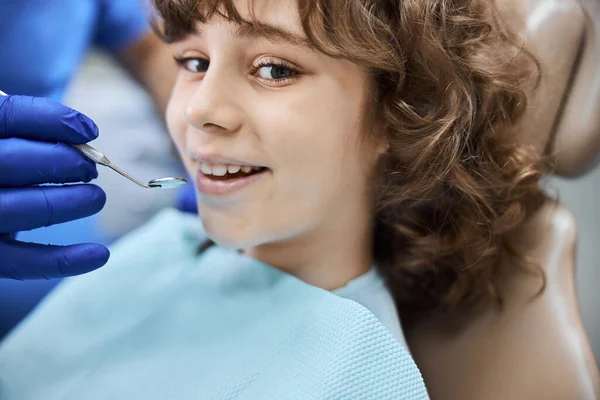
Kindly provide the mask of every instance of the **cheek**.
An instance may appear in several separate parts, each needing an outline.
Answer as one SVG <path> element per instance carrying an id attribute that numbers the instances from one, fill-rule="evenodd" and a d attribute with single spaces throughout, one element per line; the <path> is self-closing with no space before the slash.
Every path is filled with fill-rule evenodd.
<path id="1" fill-rule="evenodd" d="M 186 125 L 184 115 L 184 105 L 181 96 L 177 95 L 176 91 L 174 91 L 167 107 L 166 114 L 166 121 L 168 130 L 171 137 L 178 146 L 182 143 L 184 138 Z"/>
<path id="2" fill-rule="evenodd" d="M 358 95 L 346 96 L 338 89 L 324 86 L 329 90 L 310 91 L 304 96 L 297 96 L 269 104 L 264 103 L 255 116 L 260 115 L 261 126 L 256 127 L 261 134 L 261 147 L 266 150 L 274 168 L 274 190 L 267 193 L 261 204 L 268 205 L 267 219 L 262 206 L 252 212 L 262 216 L 262 224 L 278 227 L 275 231 L 284 236 L 316 225 L 327 216 L 335 212 L 341 202 L 362 197 L 367 181 L 361 178 L 365 164 L 362 160 L 364 154 L 357 147 L 361 133 L 357 121 L 361 111 L 361 106 Z"/>
<path id="3" fill-rule="evenodd" d="M 180 155 L 182 160 L 187 167 L 190 168 L 189 161 L 185 151 L 185 147 L 187 127 L 187 123 L 185 117 L 185 108 L 187 103 L 182 93 L 176 87 L 173 92 L 166 111 L 166 122 L 169 133 Z"/>
<path id="4" fill-rule="evenodd" d="M 269 132 L 261 137 L 265 147 L 280 170 L 305 176 L 309 175 L 318 181 L 331 175 L 337 177 L 344 171 L 355 170 L 362 162 L 363 154 L 356 148 L 362 133 L 359 126 L 359 119 L 362 110 L 361 93 L 348 93 L 337 85 L 321 79 L 313 85 L 286 98 L 282 97 L 281 101 L 265 104 L 254 111 L 262 123 L 257 132 Z"/>

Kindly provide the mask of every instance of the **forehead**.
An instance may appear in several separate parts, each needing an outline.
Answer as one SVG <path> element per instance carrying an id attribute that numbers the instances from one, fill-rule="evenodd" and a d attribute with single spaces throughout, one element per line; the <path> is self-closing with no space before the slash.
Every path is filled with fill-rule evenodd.
<path id="1" fill-rule="evenodd" d="M 232 2 L 243 19 L 249 20 L 253 18 L 259 21 L 268 23 L 286 25 L 299 25 L 298 4 L 296 0 L 233 0 Z"/>
<path id="2" fill-rule="evenodd" d="M 299 19 L 298 8 L 296 0 L 232 0 L 232 4 L 242 21 L 235 21 L 227 11 L 222 3 L 218 13 L 204 23 L 196 24 L 196 34 L 201 37 L 205 26 L 215 23 L 222 23 L 224 19 L 229 19 L 233 26 L 232 33 L 236 38 L 250 39 L 265 38 L 274 41 L 281 41 L 299 45 L 309 46 L 307 39 Z"/>

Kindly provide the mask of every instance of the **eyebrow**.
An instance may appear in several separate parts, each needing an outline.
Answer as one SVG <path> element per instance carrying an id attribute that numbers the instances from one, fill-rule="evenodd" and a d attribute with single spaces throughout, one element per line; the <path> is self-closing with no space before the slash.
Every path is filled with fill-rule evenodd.
<path id="1" fill-rule="evenodd" d="M 310 47 L 312 47 L 306 38 L 290 32 L 284 29 L 271 25 L 258 22 L 251 24 L 242 24 L 237 26 L 235 32 L 236 37 L 251 39 L 264 38 L 269 40 L 282 41 L 295 45 Z"/>
<path id="2" fill-rule="evenodd" d="M 266 39 L 272 41 L 281 41 L 296 45 L 311 48 L 315 47 L 306 38 L 279 27 L 264 23 L 256 22 L 250 23 L 246 23 L 238 24 L 234 32 L 234 35 L 239 38 L 248 39 Z M 202 37 L 201 31 L 196 30 L 195 35 L 201 37 Z"/>

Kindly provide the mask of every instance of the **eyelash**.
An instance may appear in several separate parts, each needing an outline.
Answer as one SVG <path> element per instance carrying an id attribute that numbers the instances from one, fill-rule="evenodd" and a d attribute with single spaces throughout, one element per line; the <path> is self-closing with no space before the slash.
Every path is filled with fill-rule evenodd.
<path id="1" fill-rule="evenodd" d="M 261 60 L 258 65 L 253 67 L 253 74 L 256 74 L 261 68 L 266 67 L 282 67 L 286 69 L 291 72 L 291 76 L 277 79 L 268 79 L 258 76 L 258 79 L 265 81 L 271 82 L 275 82 L 279 84 L 293 82 L 301 73 L 298 69 L 288 63 L 281 60 Z M 179 66 L 187 71 L 194 73 L 200 73 L 197 71 L 191 71 L 186 67 L 186 63 L 192 60 L 199 60 L 200 62 L 204 62 L 209 61 L 198 57 L 182 57 L 174 56 L 174 60 Z"/>

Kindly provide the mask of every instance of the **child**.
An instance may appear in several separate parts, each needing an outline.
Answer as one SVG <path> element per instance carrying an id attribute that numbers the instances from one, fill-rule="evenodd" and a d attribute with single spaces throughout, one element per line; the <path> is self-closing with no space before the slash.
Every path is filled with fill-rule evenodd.
<path id="1" fill-rule="evenodd" d="M 195 177 L 200 220 L 169 211 L 115 247 L 110 265 L 66 284 L 17 331 L 0 352 L 2 370 L 15 369 L 19 351 L 36 348 L 27 368 L 43 368 L 53 375 L 37 394 L 65 393 L 74 398 L 109 398 L 129 387 L 126 398 L 186 398 L 194 378 L 205 386 L 195 389 L 198 398 L 237 398 L 232 393 L 269 398 L 394 398 L 415 381 L 410 372 L 388 375 L 394 363 L 385 357 L 372 361 L 371 338 L 385 346 L 384 354 L 400 358 L 405 344 L 395 304 L 421 309 L 496 301 L 500 255 L 511 254 L 503 236 L 526 215 L 525 200 L 539 196 L 537 168 L 507 131 L 526 107 L 523 79 L 530 76 L 526 58 L 493 21 L 491 10 L 471 0 L 427 0 L 366 2 L 361 0 L 235 1 L 156 0 L 162 35 L 172 45 L 180 71 L 167 112 L 168 129 L 190 174 Z M 373 371 L 382 393 L 368 391 L 367 371 Z M 4 375 L 6 382 L 26 382 L 13 371 Z M 276 373 L 270 357 L 287 359 Z M 286 389 L 274 390 L 269 386 L 280 380 Z M 35 393 L 30 385 L 22 384 L 21 393 Z M 223 387 L 224 370 L 233 385 Z M 242 370 L 253 359 L 258 368 Z M 331 331 L 317 335 L 324 326 L 331 326 Z M 360 341 L 350 335 L 363 331 Z M 324 345 L 312 346 L 316 336 Z M 333 358 L 340 363 L 329 369 Z"/>

